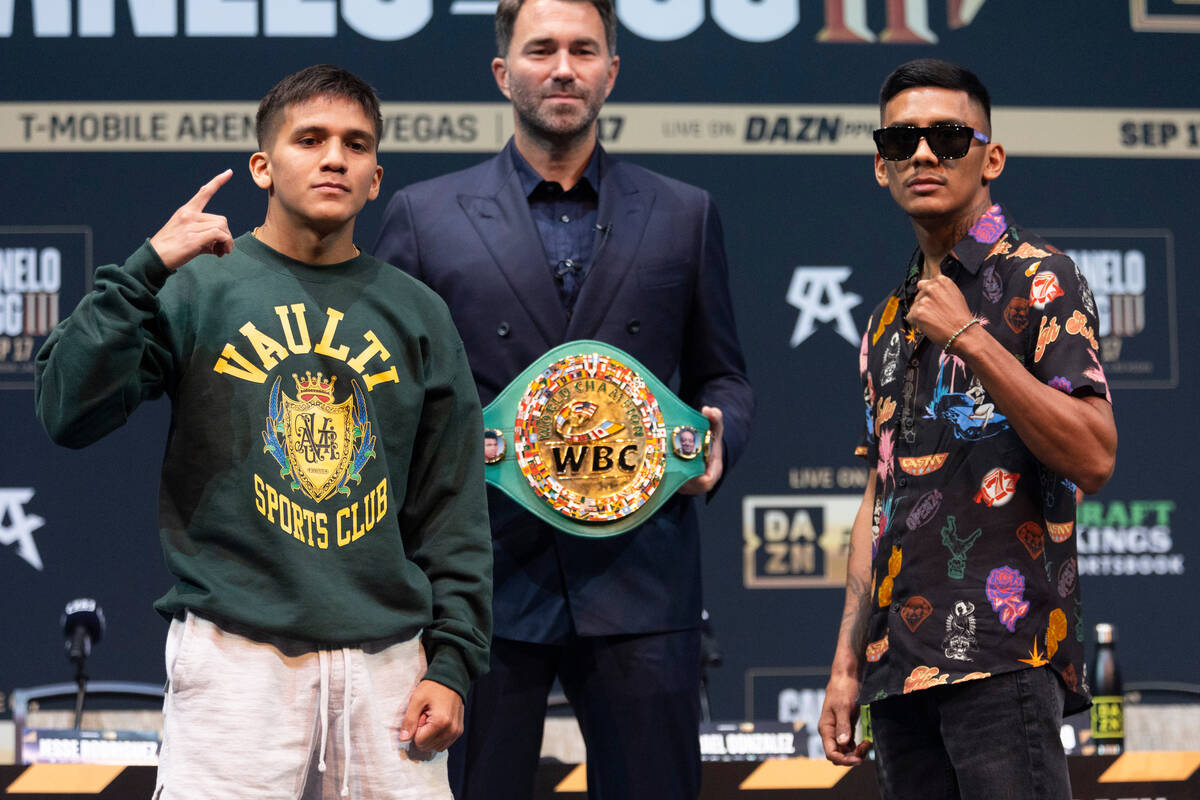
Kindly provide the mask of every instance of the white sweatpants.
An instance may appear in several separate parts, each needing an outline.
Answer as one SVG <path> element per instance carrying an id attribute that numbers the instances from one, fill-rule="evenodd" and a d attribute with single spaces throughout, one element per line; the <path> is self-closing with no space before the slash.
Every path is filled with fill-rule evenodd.
<path id="1" fill-rule="evenodd" d="M 400 798 L 450 800 L 445 753 L 425 754 L 399 741 L 399 727 L 413 689 L 426 671 L 426 660 L 418 638 L 335 650 L 318 650 L 316 645 L 240 631 L 233 625 L 216 623 L 191 613 L 171 623 L 165 650 L 169 688 L 164 701 L 164 736 L 158 771 L 155 800 L 226 800 L 289 800 L 348 797 L 363 800 Z"/>

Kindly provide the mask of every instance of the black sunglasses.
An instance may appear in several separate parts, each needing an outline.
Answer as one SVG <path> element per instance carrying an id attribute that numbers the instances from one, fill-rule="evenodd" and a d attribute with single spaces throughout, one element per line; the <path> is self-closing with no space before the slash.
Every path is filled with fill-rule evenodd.
<path id="1" fill-rule="evenodd" d="M 988 136 L 970 126 L 948 124 L 928 127 L 887 127 L 874 130 L 873 137 L 879 154 L 884 160 L 899 161 L 911 158 L 918 148 L 920 139 L 924 138 L 932 152 L 940 159 L 955 159 L 963 157 L 967 154 L 973 140 L 977 139 L 984 143 L 990 142 Z"/>

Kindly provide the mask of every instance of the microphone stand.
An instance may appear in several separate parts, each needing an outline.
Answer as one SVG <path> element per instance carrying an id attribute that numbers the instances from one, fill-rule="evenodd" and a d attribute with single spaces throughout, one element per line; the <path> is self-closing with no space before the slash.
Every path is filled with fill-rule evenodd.
<path id="1" fill-rule="evenodd" d="M 81 731 L 82 716 L 86 695 L 86 690 L 88 678 L 84 670 L 85 658 L 81 658 L 76 661 L 76 674 L 75 679 L 77 684 L 76 701 L 74 715 L 74 731 Z"/>
<path id="2" fill-rule="evenodd" d="M 67 604 L 60 623 L 66 639 L 66 653 L 68 660 L 76 666 L 75 680 L 77 687 L 74 721 L 74 731 L 81 731 L 83 710 L 86 698 L 88 677 L 85 671 L 86 660 L 94 643 L 98 642 L 103 634 L 105 623 L 103 612 L 93 598 L 79 598 Z"/>

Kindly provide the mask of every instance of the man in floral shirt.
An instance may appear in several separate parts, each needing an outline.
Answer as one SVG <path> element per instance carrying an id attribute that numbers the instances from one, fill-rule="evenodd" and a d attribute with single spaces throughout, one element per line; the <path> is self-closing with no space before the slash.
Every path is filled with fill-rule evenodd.
<path id="1" fill-rule="evenodd" d="M 858 764 L 868 747 L 854 742 L 853 729 L 859 703 L 870 703 L 880 783 L 884 798 L 1071 798 L 1059 732 L 1062 716 L 1088 706 L 1089 698 L 1082 662 L 1084 637 L 1074 534 L 1076 488 L 1095 493 L 1115 467 L 1116 432 L 1107 386 L 1098 355 L 1096 306 L 1085 281 L 1068 257 L 1013 222 L 1006 210 L 990 198 L 990 185 L 1004 170 L 1005 150 L 991 139 L 989 94 L 974 74 L 946 62 L 924 59 L 903 64 L 883 83 L 875 176 L 909 216 L 918 240 L 903 282 L 872 312 L 859 358 L 867 414 L 857 452 L 875 468 L 851 534 L 845 608 L 819 728 L 831 762 Z"/>

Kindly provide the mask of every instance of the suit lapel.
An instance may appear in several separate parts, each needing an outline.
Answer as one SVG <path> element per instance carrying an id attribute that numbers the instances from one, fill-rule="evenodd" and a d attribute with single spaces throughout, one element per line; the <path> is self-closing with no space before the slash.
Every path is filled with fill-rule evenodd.
<path id="1" fill-rule="evenodd" d="M 593 246 L 593 260 L 577 299 L 566 333 L 567 340 L 593 337 L 610 309 L 628 272 L 633 268 L 654 200 L 653 190 L 636 185 L 619 163 L 609 158 L 601 151 L 600 193 L 597 218 L 600 226 L 608 226 L 608 231 L 597 231 Z"/>
<path id="2" fill-rule="evenodd" d="M 561 342 L 566 323 L 566 315 L 546 263 L 545 253 L 507 148 L 494 159 L 495 171 L 479 195 L 459 194 L 458 203 L 484 243 L 517 299 L 526 310 L 545 341 L 547 349 Z"/>

